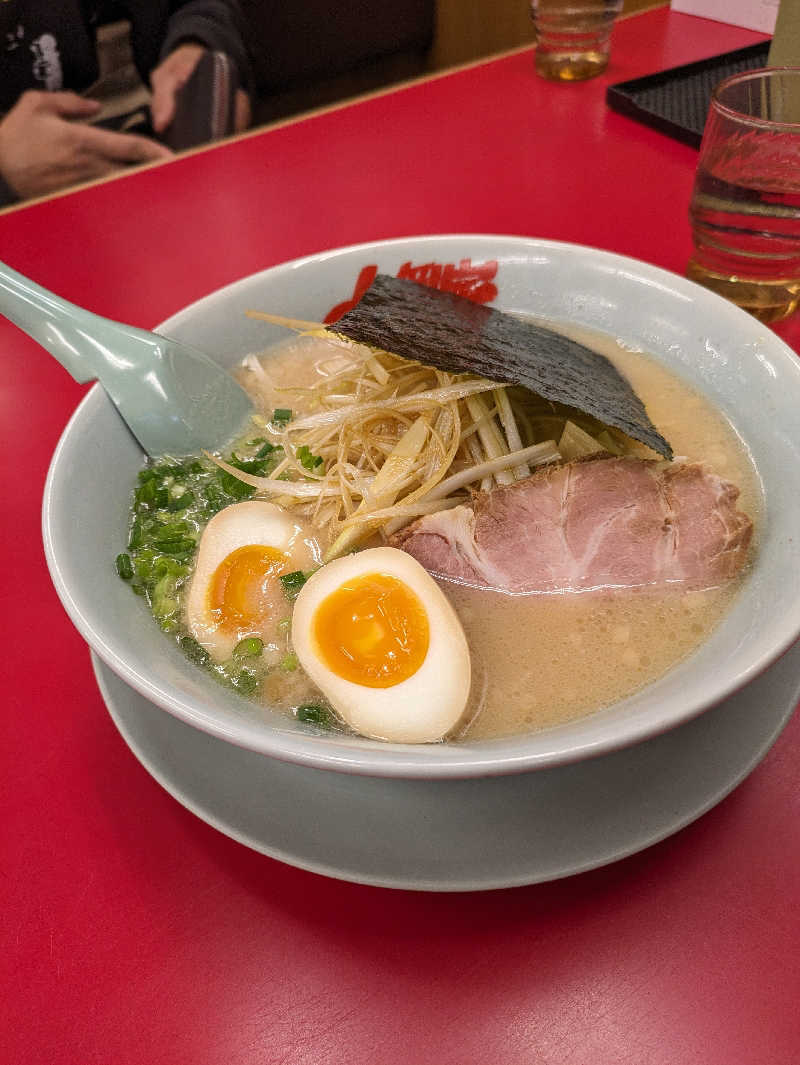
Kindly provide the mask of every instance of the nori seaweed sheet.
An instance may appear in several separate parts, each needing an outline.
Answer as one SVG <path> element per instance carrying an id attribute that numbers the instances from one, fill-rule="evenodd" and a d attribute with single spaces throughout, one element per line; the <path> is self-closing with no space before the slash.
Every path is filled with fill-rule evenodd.
<path id="1" fill-rule="evenodd" d="M 673 453 L 669 444 L 650 422 L 643 404 L 630 385 L 608 359 L 581 344 L 545 328 L 450 293 L 379 273 L 358 304 L 328 328 L 352 340 L 454 373 L 471 373 L 501 382 L 523 386 L 549 400 L 566 404 L 617 428 L 671 460 Z"/>

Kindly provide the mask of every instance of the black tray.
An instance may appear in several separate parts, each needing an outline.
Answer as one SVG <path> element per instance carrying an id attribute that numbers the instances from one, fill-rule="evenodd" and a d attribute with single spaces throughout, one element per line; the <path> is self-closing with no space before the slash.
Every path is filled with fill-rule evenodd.
<path id="1" fill-rule="evenodd" d="M 766 41 L 714 57 L 677 67 L 648 76 L 619 83 L 607 88 L 606 101 L 611 108 L 645 123 L 694 147 L 700 146 L 713 88 L 724 78 L 737 73 L 766 66 L 771 41 Z"/>

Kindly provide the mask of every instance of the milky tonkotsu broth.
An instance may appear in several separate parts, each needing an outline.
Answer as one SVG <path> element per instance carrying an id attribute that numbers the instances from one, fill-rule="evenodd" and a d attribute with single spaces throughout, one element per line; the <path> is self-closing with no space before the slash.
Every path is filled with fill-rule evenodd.
<path id="1" fill-rule="evenodd" d="M 440 582 L 461 620 L 470 648 L 473 671 L 473 691 L 458 738 L 485 739 L 545 728 L 576 719 L 627 696 L 656 679 L 703 643 L 730 605 L 740 583 L 736 579 L 720 589 L 688 592 L 673 589 L 554 595 L 513 596 L 445 581 Z M 676 457 L 707 462 L 715 471 L 741 488 L 738 505 L 756 521 L 761 506 L 757 478 L 745 450 L 726 418 L 699 394 L 644 355 L 628 351 L 611 338 L 572 329 L 562 331 L 607 356 L 626 375 L 646 406 L 651 420 L 672 444 Z M 303 338 L 283 344 L 266 353 L 263 362 L 270 380 L 253 370 L 240 372 L 243 385 L 254 390 L 258 376 L 257 399 L 265 408 L 290 405 L 280 387 L 308 384 L 337 354 L 334 346 Z M 314 692 L 304 676 L 275 676 L 264 687 L 262 698 L 272 705 L 289 705 L 293 699 Z"/>

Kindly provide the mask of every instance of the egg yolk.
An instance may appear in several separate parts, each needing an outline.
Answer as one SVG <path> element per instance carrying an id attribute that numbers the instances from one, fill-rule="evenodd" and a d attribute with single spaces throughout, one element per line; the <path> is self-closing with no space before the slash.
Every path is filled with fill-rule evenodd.
<path id="1" fill-rule="evenodd" d="M 260 545 L 246 545 L 231 552 L 217 567 L 209 583 L 208 596 L 208 605 L 211 615 L 223 629 L 238 630 L 245 628 L 256 628 L 274 613 L 274 594 L 269 587 L 279 575 L 287 571 L 288 556 L 274 548 Z"/>
<path id="2" fill-rule="evenodd" d="M 386 574 L 374 573 L 357 577 L 346 582 L 321 602 L 313 617 L 313 636 L 319 656 L 332 673 L 348 681 L 371 688 L 388 688 L 400 683 L 416 673 L 425 659 L 429 644 L 429 624 L 425 608 L 415 593 L 398 579 Z"/>

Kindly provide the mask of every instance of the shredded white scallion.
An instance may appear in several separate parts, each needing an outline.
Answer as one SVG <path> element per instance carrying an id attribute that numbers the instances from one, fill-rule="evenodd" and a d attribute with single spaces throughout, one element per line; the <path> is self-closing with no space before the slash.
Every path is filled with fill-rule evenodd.
<path id="1" fill-rule="evenodd" d="M 385 539 L 417 517 L 462 504 L 470 491 L 514 484 L 538 466 L 563 459 L 556 444 L 567 416 L 536 395 L 473 375 L 452 374 L 341 338 L 316 323 L 247 312 L 251 315 L 319 338 L 331 351 L 316 365 L 323 368 L 312 386 L 275 388 L 269 383 L 268 364 L 249 356 L 243 367 L 255 393 L 279 391 L 296 415 L 283 425 L 269 422 L 265 399 L 263 417 L 256 419 L 272 444 L 283 449 L 283 457 L 267 477 L 249 475 L 215 457 L 214 461 L 233 476 L 256 488 L 256 494 L 277 500 L 325 534 L 330 545 L 326 558 L 334 558 L 377 534 Z"/>

